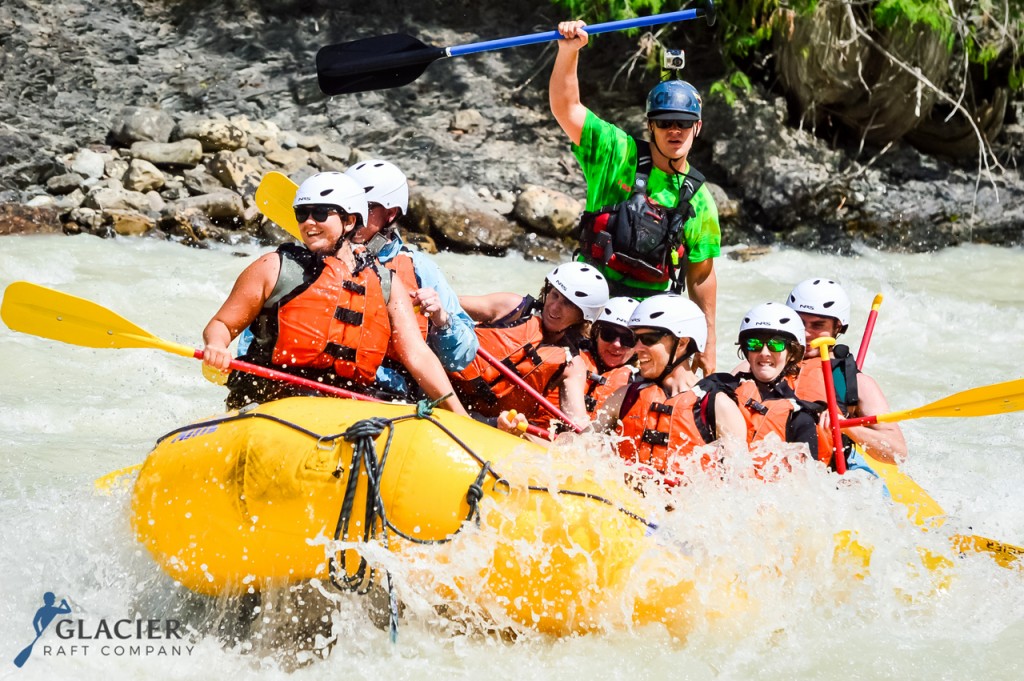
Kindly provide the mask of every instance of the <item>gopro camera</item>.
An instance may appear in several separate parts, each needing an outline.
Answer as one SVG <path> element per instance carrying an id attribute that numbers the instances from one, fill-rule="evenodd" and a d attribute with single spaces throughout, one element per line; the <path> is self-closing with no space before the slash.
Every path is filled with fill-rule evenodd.
<path id="1" fill-rule="evenodd" d="M 685 65 L 685 53 L 683 50 L 665 49 L 663 55 L 663 69 L 678 70 L 683 69 Z"/>

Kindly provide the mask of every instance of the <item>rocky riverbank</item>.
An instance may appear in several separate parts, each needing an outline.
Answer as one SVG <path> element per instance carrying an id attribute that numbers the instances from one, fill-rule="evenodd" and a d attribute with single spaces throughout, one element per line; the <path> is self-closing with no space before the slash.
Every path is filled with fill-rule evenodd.
<path id="1" fill-rule="evenodd" d="M 321 169 L 341 169 L 358 160 L 379 155 L 400 164 L 413 181 L 413 201 L 405 227 L 422 243 L 455 250 L 500 253 L 512 247 L 533 257 L 564 258 L 584 191 L 583 181 L 562 134 L 547 112 L 546 84 L 552 46 L 520 48 L 437 62 L 412 86 L 325 99 L 316 86 L 314 56 L 322 45 L 391 32 L 407 32 L 433 45 L 453 45 L 550 29 L 558 17 L 545 0 L 515 0 L 486 8 L 471 2 L 422 2 L 412 9 L 388 0 L 351 7 L 275 0 L 193 2 L 12 0 L 0 8 L 0 234 L 50 230 L 174 238 L 189 244 L 250 238 L 273 243 L 282 232 L 261 219 L 252 197 L 264 173 L 275 169 L 298 181 Z M 848 251 L 856 240 L 882 248 L 926 250 L 967 241 L 1024 244 L 1024 185 L 1015 166 L 1024 146 L 1024 133 L 1014 109 L 994 149 L 1005 166 L 988 173 L 922 155 L 907 146 L 852 151 L 790 126 L 784 99 L 760 92 L 728 106 L 719 98 L 707 97 L 704 133 L 696 143 L 694 161 L 709 178 L 721 209 L 725 243 L 785 243 L 800 247 Z M 611 80 L 636 38 L 601 35 L 583 56 L 584 99 L 598 113 L 640 132 L 643 96 L 654 76 Z M 677 26 L 672 41 L 687 49 L 690 64 L 684 74 L 705 91 L 722 70 L 714 57 L 713 34 L 702 22 Z"/>

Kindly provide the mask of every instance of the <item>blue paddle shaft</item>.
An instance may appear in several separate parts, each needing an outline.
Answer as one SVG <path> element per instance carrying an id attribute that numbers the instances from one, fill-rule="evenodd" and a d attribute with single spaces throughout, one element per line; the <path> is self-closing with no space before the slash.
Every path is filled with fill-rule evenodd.
<path id="1" fill-rule="evenodd" d="M 445 48 L 447 55 L 452 57 L 508 48 L 554 41 L 562 38 L 561 34 L 556 30 L 546 32 L 473 43 Z M 585 27 L 585 31 L 591 35 L 693 19 L 705 15 L 704 9 L 690 9 L 673 12 L 603 23 Z"/>

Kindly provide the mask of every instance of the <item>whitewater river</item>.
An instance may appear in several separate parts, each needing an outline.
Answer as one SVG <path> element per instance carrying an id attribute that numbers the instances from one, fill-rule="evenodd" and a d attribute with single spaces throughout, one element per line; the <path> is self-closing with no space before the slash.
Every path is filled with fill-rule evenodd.
<path id="1" fill-rule="evenodd" d="M 670 522 L 697 543 L 717 548 L 715 565 L 737 570 L 756 608 L 700 627 L 685 641 L 675 640 L 660 628 L 610 625 L 601 633 L 556 641 L 522 631 L 515 641 L 471 627 L 467 636 L 428 616 L 406 615 L 393 645 L 350 596 L 340 600 L 332 627 L 339 640 L 328 658 L 296 667 L 297 656 L 256 640 L 231 645 L 208 629 L 187 641 L 188 649 L 135 654 L 96 639 L 86 652 L 47 630 L 23 669 L 11 662 L 33 639 L 32 619 L 47 590 L 69 601 L 75 617 L 90 623 L 127 618 L 197 620 L 197 609 L 216 620 L 217 604 L 202 604 L 175 589 L 131 535 L 126 490 L 107 497 L 93 492 L 95 478 L 141 461 L 159 435 L 221 409 L 224 389 L 203 380 L 198 362 L 155 350 L 92 350 L 2 329 L 0 333 L 0 643 L 0 679 L 395 678 L 592 679 L 1019 679 L 1024 677 L 1024 577 L 975 555 L 959 560 L 942 580 L 913 570 L 915 547 L 923 542 L 942 552 L 944 544 L 898 522 L 870 483 L 836 488 L 824 474 L 806 473 L 808 482 L 737 487 L 731 497 L 709 494 L 706 503 L 686 503 Z M 913 408 L 965 389 L 1020 378 L 1024 331 L 1024 251 L 969 246 L 927 255 L 896 255 L 865 251 L 850 259 L 778 250 L 752 262 L 719 259 L 719 367 L 735 365 L 734 337 L 741 313 L 758 302 L 783 299 L 793 285 L 808 276 L 830 275 L 843 281 L 855 305 L 848 342 L 855 350 L 874 294 L 885 296 L 866 367 L 881 383 L 894 410 Z M 197 250 L 158 241 L 45 236 L 0 238 L 0 287 L 24 279 L 96 301 L 160 337 L 193 346 L 244 264 L 260 251 L 250 246 Z M 1020 441 L 1024 434 L 1024 412 L 983 418 L 904 421 L 911 454 L 905 469 L 942 504 L 958 529 L 1024 546 L 1024 469 Z M 438 258 L 458 292 L 508 291 L 537 292 L 549 265 L 520 260 L 444 255 Z M 853 524 L 877 545 L 875 562 L 865 580 L 837 580 L 827 551 L 816 551 L 816 541 Z"/>

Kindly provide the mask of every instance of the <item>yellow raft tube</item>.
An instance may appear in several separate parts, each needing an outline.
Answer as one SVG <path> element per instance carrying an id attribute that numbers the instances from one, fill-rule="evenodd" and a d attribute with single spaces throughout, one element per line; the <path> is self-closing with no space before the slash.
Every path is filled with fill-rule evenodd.
<path id="1" fill-rule="evenodd" d="M 448 584 L 437 589 L 467 589 L 482 607 L 530 628 L 557 635 L 592 631 L 609 603 L 610 594 L 632 593 L 632 619 L 639 624 L 661 622 L 680 635 L 688 630 L 691 583 L 685 570 L 658 584 L 637 585 L 630 575 L 638 564 L 679 565 L 687 556 L 648 538 L 652 524 L 637 513 L 641 500 L 623 485 L 599 487 L 593 479 L 577 474 L 553 483 L 546 479 L 513 479 L 522 459 L 549 456 L 542 448 L 469 419 L 437 409 L 429 419 L 416 418 L 415 407 L 298 396 L 187 426 L 163 438 L 144 462 L 133 491 L 133 523 L 138 537 L 166 572 L 189 589 L 212 596 L 239 593 L 269 583 L 293 583 L 313 579 L 356 584 L 360 560 L 355 551 L 333 542 L 363 542 L 370 533 L 379 543 L 386 534 L 390 552 L 421 550 L 420 542 L 443 542 L 476 524 L 500 539 L 470 584 Z M 895 498 L 920 512 L 919 524 L 942 510 L 919 488 L 893 468 L 886 477 Z M 723 611 L 742 606 L 743 594 L 723 595 Z M 342 435 L 357 423 L 364 436 L 356 446 Z M 524 544 L 545 546 L 541 552 L 516 550 Z M 717 590 L 729 594 L 728 583 Z"/>

